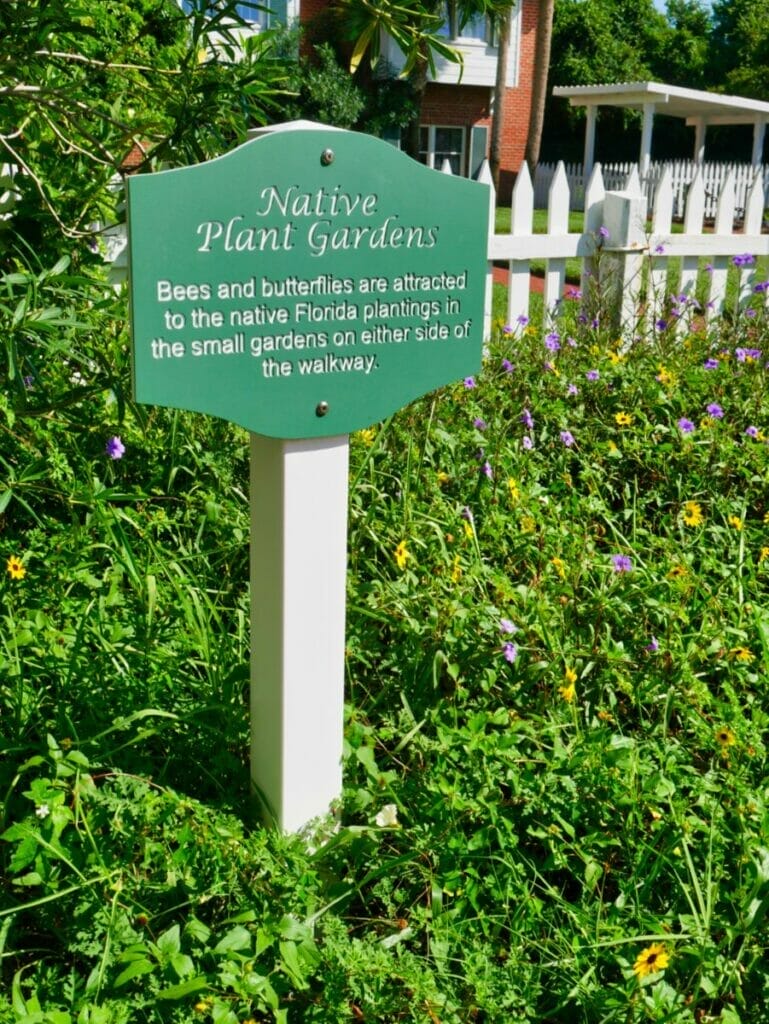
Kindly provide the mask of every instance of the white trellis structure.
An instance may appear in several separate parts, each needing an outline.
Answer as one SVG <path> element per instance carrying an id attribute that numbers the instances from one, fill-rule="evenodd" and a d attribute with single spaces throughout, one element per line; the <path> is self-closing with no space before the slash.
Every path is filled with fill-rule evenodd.
<path id="1" fill-rule="evenodd" d="M 584 230 L 580 233 L 568 232 L 570 189 L 564 164 L 558 164 L 548 195 L 546 233 L 533 234 L 534 186 L 524 163 L 513 191 L 510 232 L 501 233 L 491 230 L 488 247 L 489 317 L 493 265 L 504 266 L 507 286 L 507 320 L 511 323 L 530 314 L 530 273 L 532 260 L 545 261 L 543 296 L 546 310 L 552 310 L 562 301 L 566 287 L 566 259 L 581 258 L 581 286 L 583 293 L 597 284 L 605 297 L 614 298 L 622 329 L 634 329 L 642 316 L 657 316 L 653 303 L 665 299 L 670 259 L 680 259 L 680 272 L 674 292 L 693 298 L 702 261 L 706 261 L 707 294 L 701 315 L 709 316 L 724 309 L 728 272 L 738 273 L 741 294 L 751 293 L 754 283 L 751 266 L 734 266 L 734 257 L 748 254 L 752 257 L 769 256 L 769 234 L 763 232 L 764 186 L 762 173 L 757 171 L 745 199 L 739 230 L 735 230 L 736 196 L 735 175 L 728 173 L 719 193 L 713 230 L 705 230 L 706 185 L 700 169 L 688 188 L 683 209 L 683 232 L 673 232 L 675 196 L 671 169 L 664 170 L 658 182 L 650 215 L 637 168 L 633 167 L 621 190 L 606 190 L 600 164 L 596 164 L 585 189 Z M 642 308 L 643 262 L 649 261 L 647 300 Z M 479 179 L 491 185 L 489 170 L 485 165 Z M 767 291 L 756 293 L 756 304 L 767 301 Z"/>

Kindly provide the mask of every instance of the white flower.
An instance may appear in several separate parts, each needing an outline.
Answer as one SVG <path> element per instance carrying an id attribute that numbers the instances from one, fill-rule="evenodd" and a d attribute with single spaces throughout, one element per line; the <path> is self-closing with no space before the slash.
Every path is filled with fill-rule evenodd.
<path id="1" fill-rule="evenodd" d="M 35 813 L 38 818 L 44 819 L 50 815 L 50 809 L 48 805 L 44 803 L 36 807 Z"/>
<path id="2" fill-rule="evenodd" d="M 380 810 L 375 819 L 375 823 L 381 827 L 398 827 L 397 808 L 396 804 L 387 804 Z"/>

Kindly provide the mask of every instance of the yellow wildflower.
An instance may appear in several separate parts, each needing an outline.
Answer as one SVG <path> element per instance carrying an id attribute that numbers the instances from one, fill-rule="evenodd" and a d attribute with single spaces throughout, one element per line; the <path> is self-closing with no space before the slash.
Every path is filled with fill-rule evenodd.
<path id="1" fill-rule="evenodd" d="M 628 426 L 632 424 L 632 416 L 624 411 L 621 411 L 615 414 L 615 420 L 618 425 L 623 426 Z"/>
<path id="2" fill-rule="evenodd" d="M 462 573 L 462 569 L 459 555 L 455 555 L 451 575 L 452 582 L 457 583 L 461 579 Z"/>
<path id="3" fill-rule="evenodd" d="M 550 561 L 553 566 L 561 579 L 565 579 L 565 563 L 561 558 L 557 557 L 553 557 Z"/>
<path id="4" fill-rule="evenodd" d="M 674 579 L 677 578 L 681 578 L 688 575 L 688 568 L 682 564 L 678 563 L 673 565 L 667 574 L 668 578 Z"/>
<path id="5" fill-rule="evenodd" d="M 755 655 L 747 648 L 743 646 L 738 646 L 731 649 L 730 654 L 736 660 L 745 663 L 749 663 L 755 660 Z"/>
<path id="6" fill-rule="evenodd" d="M 26 575 L 26 570 L 21 561 L 17 556 L 10 556 L 7 561 L 7 571 L 12 579 L 21 579 Z"/>
<path id="7" fill-rule="evenodd" d="M 607 353 L 607 357 L 613 365 L 616 365 L 622 361 L 622 357 L 615 351 L 612 350 Z"/>
<path id="8" fill-rule="evenodd" d="M 735 515 L 729 515 L 727 518 L 728 524 L 738 531 L 741 531 L 743 528 L 743 522 L 741 518 Z"/>
<path id="9" fill-rule="evenodd" d="M 736 741 L 735 735 L 729 728 L 722 726 L 716 732 L 715 737 L 717 742 L 724 748 L 733 745 Z"/>
<path id="10" fill-rule="evenodd" d="M 372 445 L 376 436 L 376 431 L 372 428 L 365 428 L 358 431 L 358 435 L 363 443 L 368 447 Z"/>
<path id="11" fill-rule="evenodd" d="M 467 539 L 472 539 L 474 535 L 474 532 L 472 524 L 466 520 L 462 522 L 465 535 Z"/>
<path id="12" fill-rule="evenodd" d="M 442 486 L 449 482 L 450 478 L 449 474 L 443 470 L 437 472 L 437 479 L 438 483 Z"/>
<path id="13" fill-rule="evenodd" d="M 763 520 L 765 524 L 769 524 L 769 511 L 767 511 L 764 516 Z"/>
<path id="14" fill-rule="evenodd" d="M 760 563 L 766 560 L 769 556 L 769 546 L 765 546 L 761 548 L 758 560 L 759 564 Z"/>
<path id="15" fill-rule="evenodd" d="M 669 956 L 663 944 L 659 943 L 655 943 L 642 951 L 637 958 L 634 965 L 633 970 L 639 980 L 650 974 L 662 971 L 669 965 Z"/>
<path id="16" fill-rule="evenodd" d="M 405 540 L 402 540 L 397 546 L 394 552 L 394 558 L 399 569 L 402 570 L 405 568 L 409 553 L 407 549 L 407 545 Z"/>
<path id="17" fill-rule="evenodd" d="M 682 517 L 684 523 L 688 526 L 699 526 L 704 522 L 704 518 L 700 504 L 694 501 L 684 501 Z"/>
<path id="18" fill-rule="evenodd" d="M 577 674 L 571 667 L 567 667 L 565 671 L 564 676 L 567 684 L 571 685 L 576 683 L 577 678 Z"/>
<path id="19" fill-rule="evenodd" d="M 661 363 L 658 367 L 658 373 L 656 376 L 656 380 L 663 385 L 667 385 L 674 386 L 676 382 L 675 376 L 667 370 Z"/>
<path id="20" fill-rule="evenodd" d="M 509 477 L 507 483 L 510 499 L 514 503 L 519 500 L 520 494 L 515 478 Z"/>
<path id="21" fill-rule="evenodd" d="M 536 521 L 532 516 L 526 515 L 521 518 L 520 524 L 522 531 L 525 533 L 534 533 L 536 526 Z"/>
<path id="22" fill-rule="evenodd" d="M 567 685 L 559 687 L 559 692 L 564 701 L 568 703 L 573 703 L 576 698 L 576 691 L 574 683 L 572 682 Z"/>

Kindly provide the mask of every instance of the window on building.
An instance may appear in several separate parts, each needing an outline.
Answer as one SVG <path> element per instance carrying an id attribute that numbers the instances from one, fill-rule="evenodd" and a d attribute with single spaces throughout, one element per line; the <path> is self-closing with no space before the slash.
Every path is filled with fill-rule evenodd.
<path id="1" fill-rule="evenodd" d="M 439 171 L 443 168 L 444 160 L 448 160 L 453 174 L 477 178 L 482 164 L 487 155 L 489 127 L 482 125 L 474 125 L 469 127 L 447 126 L 424 126 L 420 127 L 420 160 L 428 166 Z"/>
<path id="2" fill-rule="evenodd" d="M 270 6 L 266 3 L 259 7 L 254 3 L 235 3 L 235 10 L 238 16 L 251 25 L 262 27 L 267 27 L 269 20 L 269 14 L 267 10 L 259 8 Z M 191 13 L 194 7 L 198 7 L 201 5 L 193 0 L 182 0 L 182 7 L 186 13 Z M 221 7 L 221 4 L 215 0 L 208 0 L 205 6 L 207 10 L 214 10 Z"/>
<path id="3" fill-rule="evenodd" d="M 489 21 L 485 15 L 481 13 L 474 14 L 462 25 L 460 21 L 460 14 L 456 3 L 451 0 L 447 0 L 446 7 L 446 19 L 437 34 L 442 35 L 454 40 L 474 40 L 491 43 L 491 27 Z"/>
<path id="4" fill-rule="evenodd" d="M 460 175 L 465 174 L 465 141 L 466 133 L 464 127 L 434 126 L 421 126 L 420 131 L 420 160 L 428 166 L 437 170 L 442 170 L 444 160 L 448 159 L 453 174 Z"/>

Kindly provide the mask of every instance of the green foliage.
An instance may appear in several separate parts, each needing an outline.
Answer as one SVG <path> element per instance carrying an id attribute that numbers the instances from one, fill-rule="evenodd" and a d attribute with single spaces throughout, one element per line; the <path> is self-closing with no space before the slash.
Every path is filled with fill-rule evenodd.
<path id="1" fill-rule="evenodd" d="M 264 123 L 286 78 L 286 66 L 273 57 L 273 33 L 266 32 L 242 41 L 237 34 L 239 19 L 230 0 L 221 4 L 213 15 L 199 2 L 188 18 L 174 0 L 106 0 L 96 5 L 75 0 L 9 0 L 0 5 L 0 64 L 4 74 L 0 90 L 0 151 L 3 163 L 15 169 L 13 184 L 15 199 L 1 230 L 20 234 L 39 251 L 64 233 L 72 239 L 93 237 L 93 223 L 114 220 L 121 195 L 113 180 L 134 143 L 141 143 L 148 161 L 184 164 L 215 156 L 244 138 L 250 123 Z"/>
<path id="2" fill-rule="evenodd" d="M 289 101 L 283 109 L 282 118 L 286 120 L 306 119 L 347 129 L 353 128 L 359 120 L 365 105 L 365 97 L 348 72 L 338 63 L 332 46 L 327 42 L 314 47 L 314 59 L 302 58 L 297 62 L 290 89 L 297 97 Z"/>
<path id="3" fill-rule="evenodd" d="M 0 581 L 1 1021 L 87 1022 L 267 1021 L 530 1022 L 766 1022 L 769 870 L 766 774 L 769 566 L 766 365 L 769 325 L 755 277 L 724 321 L 706 324 L 694 305 L 654 295 L 642 341 L 628 350 L 573 298 L 543 327 L 496 324 L 482 372 L 473 383 L 446 388 L 352 438 L 344 789 L 339 829 L 310 841 L 263 830 L 251 820 L 247 787 L 248 570 L 247 437 L 231 425 L 189 414 L 135 407 L 128 396 L 125 297 L 63 261 L 49 270 L 19 262 L 0 279 L 0 331 L 5 339 L 0 434 L 3 576 Z M 126 448 L 121 458 L 109 458 L 104 443 L 119 434 Z"/>
<path id="4" fill-rule="evenodd" d="M 717 0 L 713 5 L 714 30 L 713 41 L 715 61 L 725 91 L 764 100 L 769 99 L 769 87 L 767 83 L 767 73 L 769 69 L 769 4 L 764 0 Z"/>

